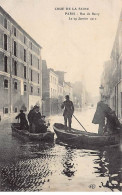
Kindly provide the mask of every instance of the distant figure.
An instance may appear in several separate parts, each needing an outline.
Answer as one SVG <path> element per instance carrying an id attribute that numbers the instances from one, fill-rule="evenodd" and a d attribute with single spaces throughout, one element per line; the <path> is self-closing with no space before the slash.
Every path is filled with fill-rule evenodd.
<path id="1" fill-rule="evenodd" d="M 64 109 L 63 115 L 64 117 L 64 124 L 67 128 L 67 120 L 68 122 L 69 130 L 71 130 L 72 116 L 74 112 L 74 107 L 73 102 L 69 100 L 69 95 L 66 95 L 65 97 L 66 101 L 63 102 L 61 106 L 62 109 Z"/>
<path id="2" fill-rule="evenodd" d="M 20 129 L 23 130 L 28 130 L 28 123 L 26 119 L 25 113 L 22 111 L 24 110 L 20 110 L 20 113 L 14 118 L 16 119 L 20 119 Z"/>
<path id="3" fill-rule="evenodd" d="M 104 103 L 105 100 L 104 97 L 97 103 L 97 108 L 95 114 L 94 115 L 94 119 L 93 117 L 92 123 L 97 124 L 99 124 L 98 133 L 99 135 L 103 135 L 105 126 L 105 121 L 106 113 L 109 108 L 107 104 Z"/>

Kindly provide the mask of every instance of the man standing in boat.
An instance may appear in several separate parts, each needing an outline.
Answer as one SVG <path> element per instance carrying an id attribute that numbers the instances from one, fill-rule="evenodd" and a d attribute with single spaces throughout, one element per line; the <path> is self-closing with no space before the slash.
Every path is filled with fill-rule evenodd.
<path id="1" fill-rule="evenodd" d="M 30 111 L 28 115 L 28 119 L 30 124 L 30 132 L 32 133 L 36 133 L 38 131 L 39 121 L 41 118 L 41 114 L 39 110 L 41 108 L 37 105 L 35 105 L 31 111 Z"/>
<path id="2" fill-rule="evenodd" d="M 71 130 L 72 116 L 74 112 L 74 106 L 72 101 L 70 101 L 69 96 L 70 95 L 66 95 L 65 97 L 66 101 L 63 102 L 61 106 L 62 109 L 64 109 L 63 115 L 64 117 L 64 123 L 67 128 L 67 120 L 68 122 L 69 130 Z"/>

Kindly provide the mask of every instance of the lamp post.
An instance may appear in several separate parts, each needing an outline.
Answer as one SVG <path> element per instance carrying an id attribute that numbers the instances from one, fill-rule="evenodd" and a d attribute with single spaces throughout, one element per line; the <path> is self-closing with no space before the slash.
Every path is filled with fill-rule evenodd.
<path id="1" fill-rule="evenodd" d="M 102 99 L 103 96 L 104 88 L 102 84 L 101 85 L 99 88 L 101 96 Z"/>

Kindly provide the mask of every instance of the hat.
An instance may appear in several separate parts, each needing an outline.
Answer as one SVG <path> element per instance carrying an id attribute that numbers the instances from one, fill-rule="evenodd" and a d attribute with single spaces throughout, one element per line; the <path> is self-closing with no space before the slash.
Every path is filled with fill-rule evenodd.
<path id="1" fill-rule="evenodd" d="M 35 110 L 35 108 L 39 108 L 38 104 L 37 106 L 36 104 L 34 107 Z"/>
<path id="2" fill-rule="evenodd" d="M 64 97 L 69 99 L 69 95 L 67 95 Z"/>

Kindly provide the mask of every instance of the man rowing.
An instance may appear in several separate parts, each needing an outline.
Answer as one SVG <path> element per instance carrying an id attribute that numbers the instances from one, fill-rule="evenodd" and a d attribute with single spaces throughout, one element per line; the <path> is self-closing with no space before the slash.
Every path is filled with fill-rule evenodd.
<path id="1" fill-rule="evenodd" d="M 63 115 L 64 117 L 64 124 L 66 128 L 67 126 L 67 122 L 68 120 L 68 124 L 69 130 L 71 130 L 72 116 L 74 112 L 74 106 L 72 101 L 70 101 L 69 96 L 70 95 L 66 95 L 65 97 L 66 101 L 63 102 L 61 106 L 62 109 L 64 109 Z"/>

